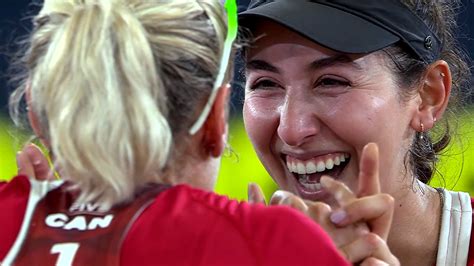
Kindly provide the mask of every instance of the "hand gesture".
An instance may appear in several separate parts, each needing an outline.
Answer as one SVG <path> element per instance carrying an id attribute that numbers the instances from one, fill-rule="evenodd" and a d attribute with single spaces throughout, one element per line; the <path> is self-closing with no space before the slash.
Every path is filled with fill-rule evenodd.
<path id="1" fill-rule="evenodd" d="M 16 158 L 18 171 L 18 175 L 24 175 L 37 180 L 54 180 L 54 173 L 50 167 L 48 161 L 46 157 L 42 152 L 40 148 L 33 144 L 29 144 L 24 147 L 22 151 L 18 152 Z"/>
<path id="2" fill-rule="evenodd" d="M 361 157 L 360 165 L 358 193 L 356 195 L 343 183 L 326 176 L 322 177 L 321 184 L 326 190 L 330 192 L 339 204 L 340 208 L 332 210 L 329 205 L 319 202 L 305 201 L 289 192 L 283 191 L 276 191 L 269 204 L 281 204 L 290 206 L 305 213 L 326 230 L 340 250 L 348 260 L 354 263 L 362 262 L 362 265 L 399 265 L 399 261 L 390 251 L 386 242 L 392 221 L 394 201 L 391 195 L 380 193 L 379 170 L 379 159 L 377 144 L 371 143 L 365 146 Z M 249 187 L 249 200 L 253 203 L 264 203 L 264 198 L 260 188 L 252 183 Z"/>

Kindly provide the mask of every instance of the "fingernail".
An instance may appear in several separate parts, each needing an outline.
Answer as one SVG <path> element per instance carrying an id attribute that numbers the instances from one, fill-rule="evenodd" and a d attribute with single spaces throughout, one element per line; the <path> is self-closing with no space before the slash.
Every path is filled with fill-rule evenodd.
<path id="1" fill-rule="evenodd" d="M 344 210 L 338 210 L 331 213 L 330 218 L 331 221 L 336 224 L 340 224 L 345 218 L 346 220 L 347 214 Z"/>
<path id="2" fill-rule="evenodd" d="M 255 202 L 254 193 L 252 187 L 252 183 L 249 183 L 248 186 L 248 201 L 249 203 L 253 203 Z"/>
<path id="3" fill-rule="evenodd" d="M 277 198 L 281 199 L 285 198 L 285 194 L 286 195 L 284 191 L 278 190 L 274 192 L 273 196 Z"/>
<path id="4" fill-rule="evenodd" d="M 282 203 L 282 200 L 286 197 L 283 195 L 285 195 L 283 191 L 278 190 L 274 192 L 270 200 L 270 205 L 278 205 Z"/>
<path id="5" fill-rule="evenodd" d="M 19 173 L 21 172 L 23 167 L 22 166 L 20 160 L 20 158 L 19 158 L 22 152 L 20 151 L 16 153 L 16 157 L 17 171 Z"/>

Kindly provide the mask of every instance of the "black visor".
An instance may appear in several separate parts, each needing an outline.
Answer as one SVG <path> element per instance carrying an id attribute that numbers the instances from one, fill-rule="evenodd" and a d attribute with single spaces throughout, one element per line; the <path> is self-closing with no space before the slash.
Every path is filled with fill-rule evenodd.
<path id="1" fill-rule="evenodd" d="M 398 0 L 252 0 L 247 10 L 239 14 L 240 25 L 251 26 L 254 18 L 267 18 L 283 25 L 320 44 L 333 50 L 345 53 L 368 53 L 382 49 L 400 41 L 406 45 L 421 60 L 427 63 L 431 63 L 438 58 L 440 50 L 440 41 L 430 30 L 422 20 Z"/>

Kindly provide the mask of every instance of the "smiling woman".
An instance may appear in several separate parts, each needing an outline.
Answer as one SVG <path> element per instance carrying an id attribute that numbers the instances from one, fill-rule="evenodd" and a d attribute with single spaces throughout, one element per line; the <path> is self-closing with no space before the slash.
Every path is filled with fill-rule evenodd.
<path id="1" fill-rule="evenodd" d="M 380 166 L 379 172 L 381 191 L 392 196 L 396 207 L 388 242 L 390 248 L 403 265 L 465 265 L 474 259 L 474 247 L 470 244 L 472 213 L 471 199 L 467 193 L 436 189 L 427 185 L 436 173 L 438 160 L 453 136 L 450 113 L 457 111 L 462 99 L 468 97 L 471 91 L 467 83 L 469 71 L 465 58 L 454 37 L 456 1 L 389 0 L 385 1 L 316 0 L 312 1 L 252 1 L 248 9 L 240 14 L 241 21 L 253 38 L 244 52 L 246 64 L 246 92 L 244 108 L 244 121 L 251 140 L 262 163 L 281 188 L 291 191 L 309 200 L 326 202 L 334 211 L 331 221 L 343 227 L 353 222 L 371 220 L 363 214 L 385 203 L 370 197 L 361 197 L 349 206 L 329 193 L 322 176 L 328 175 L 345 184 L 352 191 L 360 196 L 367 196 L 361 177 L 366 176 L 367 164 L 362 158 L 367 143 L 376 143 L 379 148 L 380 159 L 369 164 Z"/>
<path id="2" fill-rule="evenodd" d="M 382 164 L 391 165 L 382 169 L 382 177 L 399 170 L 394 166 L 402 164 L 407 150 L 399 148 L 406 146 L 402 137 L 407 133 L 397 129 L 410 122 L 410 116 L 416 109 L 415 104 L 401 109 L 400 99 L 395 82 L 388 71 L 388 67 L 373 67 L 386 65 L 382 54 L 360 55 L 342 55 L 321 46 L 278 24 L 264 21 L 259 24 L 267 35 L 254 43 L 254 48 L 248 51 L 247 83 L 249 89 L 245 101 L 244 117 L 250 136 L 258 151 L 270 149 L 269 153 L 261 153 L 261 159 L 271 174 L 282 188 L 297 192 L 305 198 L 315 200 L 327 199 L 325 192 L 320 189 L 307 189 L 318 187 L 321 175 L 327 174 L 339 179 L 344 179 L 339 175 L 349 176 L 343 180 L 350 187 L 357 188 L 358 157 L 364 146 L 371 140 L 377 143 L 390 140 L 384 148 L 389 156 L 381 155 Z M 285 177 L 275 171 L 287 172 L 287 164 L 294 165 L 287 173 L 295 173 Z M 277 132 L 279 138 L 269 138 L 265 132 Z M 317 148 L 309 148 L 312 139 L 317 138 L 318 142 Z M 393 188 L 393 184 L 382 182 L 383 189 Z M 260 37 L 264 33 L 256 29 L 253 33 Z M 334 167 L 334 162 L 341 161 L 342 157 L 344 162 Z M 259 123 L 259 128 L 251 127 L 255 123 Z M 353 146 L 358 152 L 353 152 L 349 146 Z"/>

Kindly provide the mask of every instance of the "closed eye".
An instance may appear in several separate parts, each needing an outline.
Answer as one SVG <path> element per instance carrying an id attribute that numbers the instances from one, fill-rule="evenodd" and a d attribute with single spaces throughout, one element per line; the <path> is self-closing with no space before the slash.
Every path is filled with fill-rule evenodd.
<path id="1" fill-rule="evenodd" d="M 273 81 L 267 79 L 263 79 L 258 81 L 250 87 L 250 90 L 268 90 L 278 88 L 280 87 L 280 85 Z"/>
<path id="2" fill-rule="evenodd" d="M 322 88 L 328 87 L 326 88 L 335 87 L 346 87 L 351 86 L 351 83 L 349 81 L 345 80 L 327 77 L 323 77 L 316 82 L 316 87 L 324 87 Z"/>

